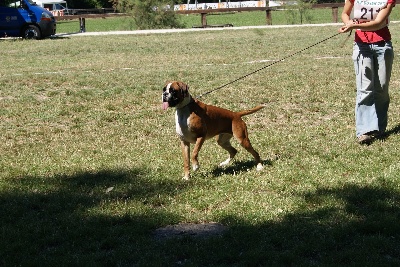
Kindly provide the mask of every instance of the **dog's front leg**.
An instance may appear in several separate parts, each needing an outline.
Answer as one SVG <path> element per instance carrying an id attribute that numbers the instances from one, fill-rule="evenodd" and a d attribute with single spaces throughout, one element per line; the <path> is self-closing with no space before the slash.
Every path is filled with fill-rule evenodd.
<path id="1" fill-rule="evenodd" d="M 201 137 L 197 138 L 194 149 L 193 148 L 192 161 L 192 166 L 194 171 L 196 171 L 200 166 L 198 160 L 198 155 L 201 148 L 205 140 L 205 137 Z"/>
<path id="2" fill-rule="evenodd" d="M 190 176 L 190 166 L 189 168 L 190 162 L 190 143 L 185 141 L 181 141 L 181 145 L 182 153 L 184 161 L 184 175 L 183 179 L 185 180 L 189 180 Z"/>

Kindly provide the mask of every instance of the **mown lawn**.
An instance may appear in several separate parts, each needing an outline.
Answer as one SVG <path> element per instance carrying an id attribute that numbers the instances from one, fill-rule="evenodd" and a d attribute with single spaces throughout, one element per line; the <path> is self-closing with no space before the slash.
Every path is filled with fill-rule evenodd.
<path id="1" fill-rule="evenodd" d="M 395 60 L 391 84 L 390 120 L 386 136 L 369 146 L 360 146 L 355 142 L 354 119 L 355 84 L 351 56 L 351 39 L 342 46 L 346 36 L 340 35 L 204 97 L 203 102 L 234 110 L 246 109 L 265 102 L 268 107 L 246 118 L 252 143 L 264 160 L 265 170 L 257 172 L 250 155 L 240 148 L 236 161 L 226 169 L 217 166 L 228 156 L 212 141 L 207 141 L 200 154 L 201 169 L 188 181 L 182 181 L 182 162 L 179 142 L 175 134 L 173 110 L 161 110 L 161 88 L 167 80 L 182 80 L 189 84 L 193 95 L 204 93 L 335 34 L 337 26 L 210 31 L 188 33 L 57 38 L 38 41 L 0 40 L 1 62 L 0 81 L 0 266 L 307 266 L 395 266 L 400 264 L 400 188 L 399 184 L 400 156 L 399 62 Z M 164 240 L 154 239 L 154 230 L 171 224 L 217 222 L 229 227 L 223 235 L 200 239 L 189 236 Z M 392 22 L 393 44 L 398 51 L 400 25 Z"/>

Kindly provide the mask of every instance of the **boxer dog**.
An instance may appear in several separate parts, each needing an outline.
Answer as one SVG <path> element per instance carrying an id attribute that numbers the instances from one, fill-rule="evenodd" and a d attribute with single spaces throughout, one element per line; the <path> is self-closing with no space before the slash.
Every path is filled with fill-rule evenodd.
<path id="1" fill-rule="evenodd" d="M 263 108 L 263 104 L 252 109 L 238 112 L 234 112 L 229 110 L 214 106 L 208 105 L 192 97 L 189 92 L 189 87 L 185 83 L 178 81 L 167 82 L 163 89 L 162 99 L 164 111 L 169 107 L 175 107 L 176 111 L 175 115 L 176 131 L 181 141 L 181 145 L 184 162 L 184 175 L 183 179 L 188 180 L 190 176 L 190 169 L 189 165 L 190 159 L 190 143 L 195 144 L 192 156 L 192 167 L 195 172 L 199 168 L 198 155 L 204 141 L 212 137 L 216 136 L 218 144 L 229 153 L 229 158 L 221 163 L 220 166 L 224 166 L 230 163 L 238 151 L 229 143 L 233 135 L 239 142 L 254 158 L 257 165 L 257 170 L 264 169 L 259 155 L 253 148 L 248 137 L 247 127 L 241 117 L 247 115 L 251 114 Z"/>

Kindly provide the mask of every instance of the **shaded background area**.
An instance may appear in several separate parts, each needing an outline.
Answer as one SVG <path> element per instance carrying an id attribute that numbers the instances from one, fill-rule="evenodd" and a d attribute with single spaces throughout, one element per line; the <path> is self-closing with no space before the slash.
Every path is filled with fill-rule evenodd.
<path id="1" fill-rule="evenodd" d="M 0 231 L 2 236 L 0 246 L 0 262 L 2 266 L 29 265 L 51 266 L 57 265 L 104 266 L 256 266 L 264 265 L 303 266 L 340 264 L 350 266 L 391 266 L 400 264 L 400 195 L 396 184 L 382 178 L 372 184 L 363 186 L 348 184 L 340 188 L 321 188 L 314 192 L 303 195 L 304 201 L 300 212 L 293 212 L 278 220 L 254 224 L 233 214 L 221 215 L 220 222 L 230 228 L 222 237 L 198 238 L 188 236 L 157 241 L 153 234 L 155 229 L 179 221 L 179 215 L 168 212 L 155 200 L 176 196 L 196 184 L 148 179 L 141 169 L 127 170 L 105 170 L 97 172 L 84 172 L 69 176 L 59 175 L 43 180 L 43 188 L 39 187 L 37 182 L 40 177 L 24 177 L 8 180 L 9 188 L 3 188 L 0 195 Z M 115 216 L 102 214 L 102 208 L 115 206 Z"/>

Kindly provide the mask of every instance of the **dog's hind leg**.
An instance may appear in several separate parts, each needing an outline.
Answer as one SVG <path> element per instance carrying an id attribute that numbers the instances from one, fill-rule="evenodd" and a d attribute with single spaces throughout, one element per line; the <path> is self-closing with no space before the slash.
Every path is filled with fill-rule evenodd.
<path id="1" fill-rule="evenodd" d="M 263 169 L 263 165 L 262 165 L 260 157 L 257 151 L 255 151 L 251 144 L 249 139 L 248 136 L 247 128 L 244 122 L 242 122 L 240 126 L 241 127 L 232 127 L 235 129 L 239 129 L 241 130 L 237 130 L 233 133 L 235 137 L 239 142 L 243 148 L 244 148 L 253 156 L 255 161 L 257 165 L 257 170 L 259 171 Z"/>
<path id="2" fill-rule="evenodd" d="M 262 165 L 260 157 L 257 151 L 255 151 L 251 144 L 249 139 L 247 137 L 243 139 L 242 140 L 240 144 L 248 151 L 248 152 L 252 154 L 254 158 L 257 165 L 257 170 L 259 171 L 263 169 L 263 165 Z"/>
<path id="3" fill-rule="evenodd" d="M 223 134 L 219 134 L 216 139 L 217 139 L 218 146 L 219 145 L 229 153 L 229 158 L 219 164 L 219 166 L 224 166 L 228 165 L 235 156 L 237 152 L 237 150 L 231 145 L 230 140 L 232 137 L 232 135 L 230 134 L 225 133 Z"/>

